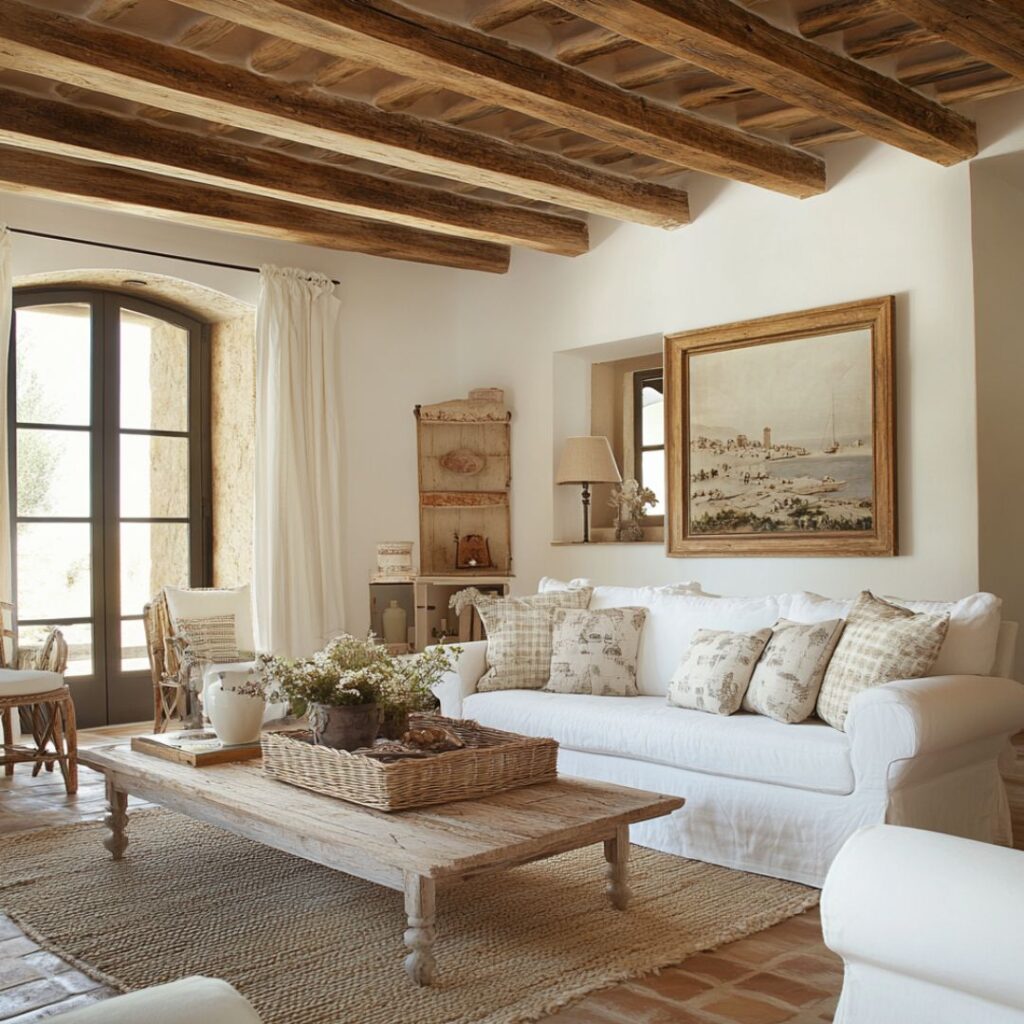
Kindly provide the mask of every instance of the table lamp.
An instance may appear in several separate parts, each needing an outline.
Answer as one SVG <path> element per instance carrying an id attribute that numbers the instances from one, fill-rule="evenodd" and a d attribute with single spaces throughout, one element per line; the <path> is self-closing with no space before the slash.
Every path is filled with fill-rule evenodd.
<path id="1" fill-rule="evenodd" d="M 583 528 L 583 543 L 589 543 L 589 509 L 591 497 L 590 483 L 618 483 L 622 480 L 609 441 L 605 436 L 578 436 L 566 438 L 556 473 L 556 483 L 561 484 L 582 484 Z"/>

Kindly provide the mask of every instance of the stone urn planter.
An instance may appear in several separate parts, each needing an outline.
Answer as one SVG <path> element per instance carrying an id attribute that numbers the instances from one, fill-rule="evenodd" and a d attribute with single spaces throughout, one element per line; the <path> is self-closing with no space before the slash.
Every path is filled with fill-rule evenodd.
<path id="1" fill-rule="evenodd" d="M 381 719 L 380 708 L 376 702 L 359 705 L 334 706 L 319 704 L 309 704 L 308 717 L 313 734 L 314 743 L 338 749 L 351 750 L 371 746 L 377 737 Z"/>

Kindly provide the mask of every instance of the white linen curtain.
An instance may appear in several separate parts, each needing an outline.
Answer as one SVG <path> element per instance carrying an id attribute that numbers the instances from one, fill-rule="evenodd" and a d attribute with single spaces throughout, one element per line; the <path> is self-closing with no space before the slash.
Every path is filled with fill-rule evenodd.
<path id="1" fill-rule="evenodd" d="M 328 278 L 299 270 L 261 266 L 256 332 L 256 411 L 253 588 L 258 648 L 282 656 L 297 657 L 311 654 L 344 628 L 342 506 L 343 485 L 342 418 L 339 406 L 342 377 L 340 326 L 341 305 Z"/>
<path id="2" fill-rule="evenodd" d="M 8 429 L 7 406 L 8 384 L 8 362 L 12 317 L 13 295 L 13 283 L 11 265 L 11 234 L 4 225 L 0 225 L 0 600 L 13 602 L 12 585 L 12 563 L 10 517 L 10 489 L 8 459 Z"/>

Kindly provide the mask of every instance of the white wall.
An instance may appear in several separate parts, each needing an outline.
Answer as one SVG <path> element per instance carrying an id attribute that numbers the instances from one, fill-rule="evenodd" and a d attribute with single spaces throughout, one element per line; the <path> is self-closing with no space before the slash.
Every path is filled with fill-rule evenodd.
<path id="1" fill-rule="evenodd" d="M 824 196 L 800 202 L 749 187 L 706 180 L 690 189 L 695 223 L 674 233 L 596 220 L 591 227 L 595 251 L 573 260 L 518 250 L 505 277 L 426 267 L 208 231 L 17 197 L 0 197 L 0 223 L 245 264 L 272 262 L 323 271 L 339 279 L 346 308 L 346 371 L 338 393 L 346 416 L 345 463 L 350 491 L 338 526 L 348 535 L 350 557 L 345 583 L 352 630 L 368 624 L 366 589 L 376 541 L 417 537 L 414 404 L 461 396 L 472 385 L 503 386 L 513 409 L 513 546 L 517 591 L 529 591 L 541 574 L 588 575 L 611 583 L 699 578 L 710 591 L 747 592 L 802 588 L 843 595 L 864 587 L 907 596 L 953 597 L 976 588 L 979 582 L 977 465 L 970 178 L 967 164 L 948 169 L 873 143 L 856 142 L 829 149 L 830 189 Z M 583 392 L 564 403 L 555 399 L 555 352 L 565 373 L 577 348 L 629 339 L 890 293 L 897 294 L 897 332 L 900 538 L 903 555 L 893 559 L 670 559 L 653 546 L 554 547 L 553 462 L 559 436 L 582 428 Z M 256 275 L 15 237 L 15 274 L 110 266 L 182 276 L 254 303 Z M 985 153 L 1024 151 L 1024 96 L 1011 96 L 977 110 Z"/>
<path id="2" fill-rule="evenodd" d="M 1024 621 L 1024 561 L 1021 533 L 1021 510 L 1024 506 L 1024 404 L 1021 399 L 1024 382 L 1024 152 L 979 161 L 972 166 L 973 255 L 976 304 L 979 514 L 979 572 L 981 586 L 1003 597 L 1005 617 Z M 1018 646 L 1016 679 L 1024 679 L 1024 645 Z"/>

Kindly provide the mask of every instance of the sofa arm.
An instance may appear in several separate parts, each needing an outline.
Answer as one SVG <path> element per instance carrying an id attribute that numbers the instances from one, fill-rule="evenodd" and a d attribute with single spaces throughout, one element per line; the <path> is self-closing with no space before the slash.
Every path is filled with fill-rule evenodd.
<path id="1" fill-rule="evenodd" d="M 1024 975 L 1020 963 L 1020 923 L 1024 918 L 1024 853 L 949 835 L 889 825 L 874 825 L 858 830 L 844 845 L 831 865 L 820 902 L 825 943 L 849 964 L 866 964 L 883 969 L 894 986 L 903 978 L 913 978 L 1007 1006 L 1024 1009 Z"/>
<path id="2" fill-rule="evenodd" d="M 958 675 L 933 677 L 893 682 L 864 691 L 853 698 L 845 730 L 850 735 L 853 766 L 858 781 L 880 773 L 889 782 L 893 782 L 888 768 L 895 763 L 987 741 L 995 752 L 1000 750 L 1012 735 L 1024 728 L 1024 686 L 1013 680 L 995 677 Z"/>
<path id="3" fill-rule="evenodd" d="M 53 1018 L 61 1024 L 137 1024 L 141 1021 L 151 1024 L 194 1024 L 203 1020 L 220 1024 L 261 1024 L 261 1019 L 249 1002 L 225 981 L 196 976 L 106 1000 Z"/>
<path id="4" fill-rule="evenodd" d="M 477 682 L 487 669 L 486 660 L 487 640 L 460 644 L 462 651 L 457 660 L 452 671 L 447 672 L 432 689 L 441 702 L 441 713 L 447 717 L 458 718 L 462 716 L 462 700 L 476 691 Z"/>

